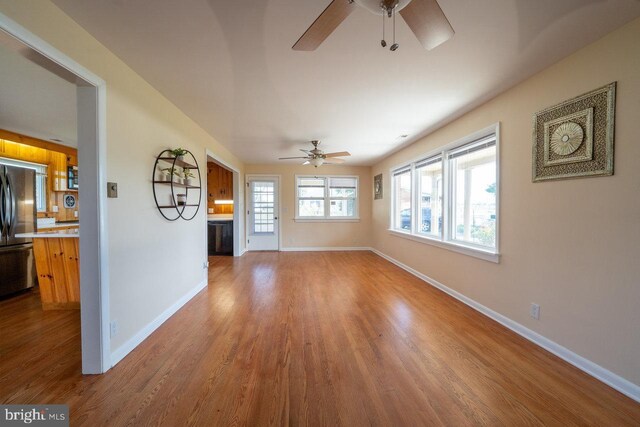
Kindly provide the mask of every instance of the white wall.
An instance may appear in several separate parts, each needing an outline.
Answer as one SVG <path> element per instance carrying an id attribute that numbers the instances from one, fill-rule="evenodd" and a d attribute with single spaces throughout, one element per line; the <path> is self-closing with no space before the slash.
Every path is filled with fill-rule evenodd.
<path id="1" fill-rule="evenodd" d="M 206 178 L 206 148 L 242 173 L 244 165 L 224 147 L 211 137 L 139 76 L 49 1 L 31 0 L 20 1 L 0 0 L 0 11 L 106 81 L 107 87 L 107 180 L 119 183 L 119 198 L 107 200 L 107 210 L 109 241 L 109 254 L 111 320 L 118 322 L 118 334 L 111 339 L 111 350 L 121 355 L 130 348 L 153 321 L 183 297 L 206 280 L 206 271 L 202 268 L 207 256 L 202 237 L 206 235 L 206 197 L 197 218 L 192 221 L 178 221 L 171 223 L 162 218 L 155 207 L 151 184 L 152 169 L 156 155 L 165 148 L 181 146 L 190 150 L 195 154 Z"/>

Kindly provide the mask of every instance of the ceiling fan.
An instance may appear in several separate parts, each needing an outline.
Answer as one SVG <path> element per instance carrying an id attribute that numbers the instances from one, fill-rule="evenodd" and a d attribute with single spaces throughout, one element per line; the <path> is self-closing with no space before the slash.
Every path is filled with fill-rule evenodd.
<path id="1" fill-rule="evenodd" d="M 363 7 L 375 14 L 381 15 L 383 19 L 383 37 L 381 41 L 382 48 L 387 46 L 384 35 L 384 28 L 385 16 L 393 19 L 393 44 L 389 49 L 395 51 L 399 46 L 395 41 L 395 14 L 399 13 L 426 50 L 430 50 L 450 39 L 454 35 L 454 31 L 436 0 L 333 0 L 293 46 L 293 50 L 306 51 L 313 51 L 341 24 L 358 5 Z"/>
<path id="2" fill-rule="evenodd" d="M 310 164 L 317 168 L 319 166 L 326 164 L 341 164 L 346 161 L 337 157 L 350 156 L 350 153 L 345 151 L 329 153 L 325 153 L 317 147 L 321 142 L 314 140 L 310 141 L 313 146 L 312 150 L 299 149 L 308 155 L 304 156 L 279 158 L 279 160 L 301 159 L 305 159 L 304 165 Z"/>

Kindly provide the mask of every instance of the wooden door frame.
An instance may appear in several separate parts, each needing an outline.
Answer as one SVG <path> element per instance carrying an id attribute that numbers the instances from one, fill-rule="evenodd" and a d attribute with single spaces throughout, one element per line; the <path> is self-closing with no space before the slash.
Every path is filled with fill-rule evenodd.
<path id="1" fill-rule="evenodd" d="M 249 188 L 249 183 L 252 178 L 276 178 L 277 184 L 277 198 L 278 210 L 277 214 L 278 220 L 278 242 L 277 251 L 281 251 L 282 243 L 282 217 L 281 213 L 282 209 L 281 204 L 281 186 L 282 176 L 279 174 L 247 174 L 245 177 L 245 181 L 247 184 L 247 188 Z M 249 225 L 250 227 L 249 219 L 249 215 L 248 213 L 244 215 L 245 217 L 245 235 L 247 240 L 249 237 Z M 245 206 L 250 206 L 249 196 L 249 192 L 247 189 L 245 196 Z M 248 244 L 247 246 L 247 251 L 249 251 Z"/>
<path id="2" fill-rule="evenodd" d="M 106 372 L 111 367 L 109 290 L 108 231 L 106 205 L 106 143 L 106 85 L 105 81 L 22 26 L 0 12 L 0 30 L 43 57 L 52 68 L 75 75 L 78 79 L 77 86 L 78 118 L 78 140 L 82 142 L 82 147 L 78 147 L 79 162 L 84 166 L 79 172 L 83 185 L 79 190 L 79 196 L 82 200 L 80 220 L 82 231 L 79 238 L 80 250 L 82 254 L 80 264 L 82 374 L 97 374 Z"/>

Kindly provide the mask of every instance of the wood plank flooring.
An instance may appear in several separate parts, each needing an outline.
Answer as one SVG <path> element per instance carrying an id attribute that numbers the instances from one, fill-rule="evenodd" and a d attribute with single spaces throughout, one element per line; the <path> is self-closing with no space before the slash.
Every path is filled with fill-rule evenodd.
<path id="1" fill-rule="evenodd" d="M 0 403 L 67 403 L 71 407 L 71 426 L 213 425 L 444 426 L 486 425 L 631 426 L 640 424 L 640 405 L 370 252 L 249 253 L 240 258 L 210 257 L 209 285 L 112 370 L 101 376 L 81 376 L 78 311 L 43 312 L 33 295 L 0 302 Z"/>

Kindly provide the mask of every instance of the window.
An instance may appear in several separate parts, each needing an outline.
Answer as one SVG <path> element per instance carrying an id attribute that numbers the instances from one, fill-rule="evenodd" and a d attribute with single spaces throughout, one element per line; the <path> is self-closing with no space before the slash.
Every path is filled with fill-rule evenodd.
<path id="1" fill-rule="evenodd" d="M 297 208 L 296 219 L 323 220 L 358 219 L 358 178 L 351 176 L 296 176 L 296 201 Z"/>
<path id="2" fill-rule="evenodd" d="M 0 163 L 9 166 L 13 166 L 31 169 L 36 172 L 36 203 L 37 211 L 41 212 L 46 211 L 47 207 L 46 199 L 47 195 L 47 166 L 39 164 L 4 158 L 0 158 Z"/>
<path id="3" fill-rule="evenodd" d="M 391 230 L 399 231 L 403 235 L 414 236 L 426 242 L 443 243 L 446 247 L 455 246 L 497 255 L 498 207 L 498 167 L 497 144 L 498 125 L 490 128 L 473 135 L 460 142 L 448 145 L 434 153 L 408 165 L 403 166 L 392 171 L 392 209 Z"/>

